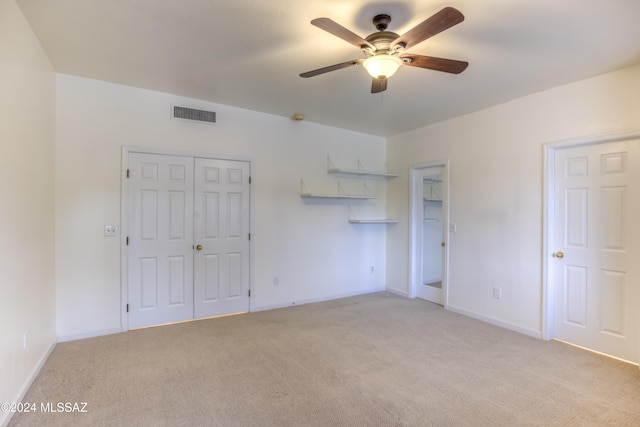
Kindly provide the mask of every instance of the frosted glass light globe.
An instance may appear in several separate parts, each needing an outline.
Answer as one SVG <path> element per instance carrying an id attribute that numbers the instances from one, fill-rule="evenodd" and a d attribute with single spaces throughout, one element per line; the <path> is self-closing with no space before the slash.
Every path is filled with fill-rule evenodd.
<path id="1" fill-rule="evenodd" d="M 401 59 L 395 56 L 384 54 L 369 57 L 363 62 L 363 66 L 372 77 L 377 78 L 388 78 L 394 74 L 402 63 Z"/>

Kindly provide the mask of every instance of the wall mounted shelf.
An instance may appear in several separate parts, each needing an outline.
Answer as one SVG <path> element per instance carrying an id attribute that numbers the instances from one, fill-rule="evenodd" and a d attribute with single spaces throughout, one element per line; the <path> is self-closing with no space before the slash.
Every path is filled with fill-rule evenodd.
<path id="1" fill-rule="evenodd" d="M 398 220 L 392 219 L 349 219 L 348 222 L 354 224 L 394 224 L 398 222 Z"/>
<path id="2" fill-rule="evenodd" d="M 429 208 L 429 206 L 435 209 L 438 205 L 442 205 L 442 201 L 441 197 L 435 189 L 431 186 L 429 189 L 429 196 L 423 198 L 423 222 L 438 222 L 439 218 L 435 217 Z M 430 181 L 436 183 L 442 181 Z M 427 179 L 424 180 L 427 181 Z"/>
<path id="3" fill-rule="evenodd" d="M 357 165 L 356 169 L 344 168 L 336 168 L 329 155 L 327 158 L 327 174 L 339 177 L 365 179 L 385 179 L 398 177 L 399 174 L 385 171 L 372 171 L 364 168 L 359 158 L 357 160 Z M 300 197 L 304 199 L 314 199 L 337 200 L 341 199 L 356 200 L 372 200 L 377 198 L 370 192 L 366 182 L 363 183 L 364 189 L 362 194 L 346 194 L 339 179 L 337 182 L 337 193 L 333 194 L 311 192 L 307 190 L 303 179 L 301 179 L 301 184 Z M 351 206 L 349 206 L 348 222 L 351 224 L 395 224 L 399 220 L 390 218 L 365 218 L 361 219 L 354 217 L 351 213 Z M 363 208 L 366 204 L 361 206 Z M 370 209 L 372 207 L 367 205 Z"/>
<path id="4" fill-rule="evenodd" d="M 305 198 L 328 199 L 353 199 L 355 200 L 360 199 L 367 200 L 377 198 L 374 196 L 359 195 L 339 194 L 331 194 L 309 193 L 301 193 L 301 198 Z"/>
<path id="5" fill-rule="evenodd" d="M 363 170 L 345 169 L 335 168 L 331 168 L 326 171 L 330 174 L 339 175 L 349 175 L 359 177 L 368 177 L 375 178 L 373 177 L 384 178 L 391 178 L 396 177 L 399 175 L 394 173 L 371 171 Z"/>
<path id="6" fill-rule="evenodd" d="M 376 196 L 371 194 L 370 193 L 366 184 L 364 184 L 364 192 L 362 195 L 348 194 L 345 193 L 339 180 L 338 183 L 338 191 L 336 194 L 316 193 L 311 192 L 307 191 L 306 187 L 303 180 L 301 180 L 301 191 L 300 198 L 327 199 L 342 199 L 363 200 L 367 200 L 376 199 Z"/>
<path id="7" fill-rule="evenodd" d="M 393 224 L 398 222 L 398 220 L 389 218 L 371 218 L 359 219 L 354 216 L 352 212 L 351 205 L 348 208 L 348 218 L 349 216 L 348 222 L 352 224 Z"/>
<path id="8" fill-rule="evenodd" d="M 437 176 L 428 177 L 424 177 L 423 181 L 432 185 L 443 182 L 441 177 L 439 176 L 441 175 L 435 175 Z"/>
<path id="9" fill-rule="evenodd" d="M 388 172 L 382 171 L 372 171 L 364 169 L 362 164 L 358 158 L 357 163 L 357 169 L 340 168 L 336 168 L 333 164 L 330 157 L 327 157 L 327 174 L 337 175 L 367 178 L 392 178 L 400 176 L 395 173 Z"/>

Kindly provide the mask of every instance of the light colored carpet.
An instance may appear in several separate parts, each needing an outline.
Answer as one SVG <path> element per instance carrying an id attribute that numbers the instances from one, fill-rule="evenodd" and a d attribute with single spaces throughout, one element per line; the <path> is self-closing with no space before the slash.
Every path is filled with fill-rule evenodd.
<path id="1" fill-rule="evenodd" d="M 545 342 L 461 316 L 424 301 L 407 299 L 387 293 L 374 294 L 263 312 L 178 324 L 58 344 L 25 398 L 24 402 L 87 402 L 86 413 L 49 413 L 15 414 L 10 426 L 424 426 L 640 426 L 640 372 L 637 367 L 555 342 Z"/>

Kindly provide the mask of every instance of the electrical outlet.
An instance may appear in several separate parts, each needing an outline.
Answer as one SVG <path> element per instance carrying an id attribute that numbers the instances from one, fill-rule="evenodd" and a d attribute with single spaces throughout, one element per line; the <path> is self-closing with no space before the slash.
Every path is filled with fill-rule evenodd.
<path id="1" fill-rule="evenodd" d="M 375 272 L 375 268 L 376 267 L 372 266 L 370 268 L 370 273 L 374 273 Z"/>
<path id="2" fill-rule="evenodd" d="M 278 286 L 280 282 L 278 281 L 280 281 L 279 276 L 273 276 L 273 284 L 274 286 Z"/>
<path id="3" fill-rule="evenodd" d="M 493 290 L 493 298 L 497 299 L 501 299 L 501 288 L 499 287 L 494 287 Z"/>

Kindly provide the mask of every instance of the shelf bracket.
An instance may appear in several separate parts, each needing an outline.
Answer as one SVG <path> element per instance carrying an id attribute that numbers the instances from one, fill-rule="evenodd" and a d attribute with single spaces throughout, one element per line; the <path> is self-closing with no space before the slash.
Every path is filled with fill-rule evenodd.
<path id="1" fill-rule="evenodd" d="M 362 193 L 366 196 L 373 196 L 373 195 L 369 189 L 367 182 L 364 182 L 364 193 Z"/>
<path id="2" fill-rule="evenodd" d="M 348 221 L 357 219 L 352 213 L 351 205 L 348 205 L 348 218 L 347 216 Z"/>
<path id="3" fill-rule="evenodd" d="M 327 170 L 335 169 L 335 167 L 329 155 L 327 155 Z"/>

